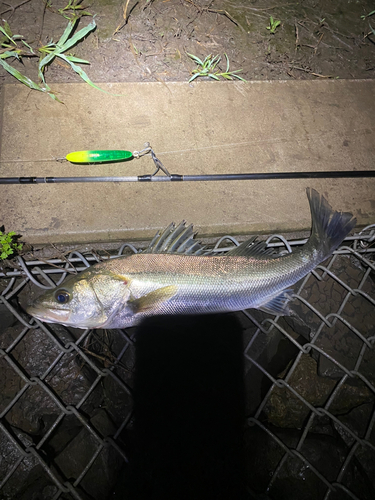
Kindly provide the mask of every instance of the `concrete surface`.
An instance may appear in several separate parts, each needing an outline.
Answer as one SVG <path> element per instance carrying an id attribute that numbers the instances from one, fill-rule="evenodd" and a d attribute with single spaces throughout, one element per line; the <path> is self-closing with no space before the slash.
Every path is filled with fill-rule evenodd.
<path id="1" fill-rule="evenodd" d="M 83 83 L 54 85 L 64 103 L 60 104 L 41 93 L 31 92 L 19 84 L 5 85 L 2 90 L 1 177 L 16 176 L 139 175 L 153 172 L 154 167 L 150 156 L 124 163 L 84 166 L 56 162 L 53 157 L 63 157 L 69 152 L 87 149 L 115 149 L 140 150 L 148 140 L 168 170 L 178 174 L 373 169 L 375 164 L 375 80 L 321 80 L 307 81 L 233 83 L 229 82 L 169 83 L 128 83 L 105 85 L 107 89 L 120 97 L 100 92 Z M 375 179 L 321 180 L 242 181 L 199 183 L 141 183 L 0 185 L 1 211 L 0 224 L 23 235 L 23 240 L 34 244 L 146 239 L 171 221 L 186 220 L 193 223 L 201 235 L 266 233 L 302 230 L 311 227 L 305 188 L 310 185 L 324 194 L 335 208 L 355 213 L 360 227 L 375 222 Z"/>

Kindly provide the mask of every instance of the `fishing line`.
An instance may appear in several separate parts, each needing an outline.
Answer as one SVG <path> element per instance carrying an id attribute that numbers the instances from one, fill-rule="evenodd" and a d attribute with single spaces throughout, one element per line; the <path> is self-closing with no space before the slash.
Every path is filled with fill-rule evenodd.
<path id="1" fill-rule="evenodd" d="M 198 152 L 212 149 L 231 148 L 250 145 L 255 145 L 266 142 L 267 143 L 288 142 L 293 140 L 289 139 L 281 138 L 274 139 L 268 139 L 253 141 L 248 141 L 236 143 L 229 143 L 206 146 L 177 150 L 166 151 L 157 153 L 159 157 L 160 156 L 171 154 L 177 154 L 193 152 Z M 64 162 L 68 161 L 66 157 L 52 157 L 48 159 L 42 159 L 26 160 L 20 159 L 4 160 L 0 160 L 0 163 L 19 163 L 48 162 L 55 161 L 60 162 Z"/>
<path id="2" fill-rule="evenodd" d="M 261 144 L 283 143 L 294 142 L 304 142 L 298 139 L 287 137 L 279 137 L 273 138 L 262 139 L 232 143 L 228 143 L 204 146 L 192 148 L 159 152 L 157 156 L 161 156 L 171 154 L 177 154 L 193 152 L 199 152 L 212 149 L 230 148 L 232 149 L 238 147 L 251 145 L 254 146 Z M 32 160 L 28 159 L 18 159 L 0 160 L 0 163 L 22 163 L 45 162 L 57 161 L 58 162 L 67 162 L 67 157 L 54 157 L 54 156 L 48 159 L 36 159 Z M 323 137 L 326 139 L 331 135 L 335 135 L 334 132 L 325 131 L 324 133 L 309 134 L 309 138 L 316 138 Z M 360 135 L 365 129 L 359 129 L 355 131 L 355 135 Z M 304 139 L 307 141 L 310 139 Z"/>

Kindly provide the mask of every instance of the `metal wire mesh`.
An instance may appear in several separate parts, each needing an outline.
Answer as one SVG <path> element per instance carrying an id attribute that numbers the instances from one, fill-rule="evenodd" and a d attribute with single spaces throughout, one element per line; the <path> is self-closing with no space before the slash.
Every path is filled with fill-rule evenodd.
<path id="1" fill-rule="evenodd" d="M 360 233 L 348 239 L 330 259 L 296 285 L 293 305 L 294 315 L 288 318 L 274 317 L 252 310 L 242 312 L 247 410 L 246 441 L 252 444 L 247 454 L 248 487 L 257 493 L 266 492 L 271 498 L 358 499 L 374 498 L 375 482 L 375 438 L 373 430 L 375 419 L 375 316 L 374 253 L 375 229 L 370 226 Z M 126 443 L 121 439 L 122 431 L 132 425 L 132 374 L 135 356 L 134 329 L 113 332 L 68 329 L 58 325 L 47 325 L 27 316 L 18 305 L 35 288 L 48 289 L 60 284 L 69 272 L 82 270 L 104 258 L 93 252 L 86 253 L 72 252 L 66 258 L 26 261 L 19 256 L 14 269 L 0 274 L 1 295 L 0 356 L 0 498 L 30 498 L 33 491 L 43 492 L 36 498 L 67 499 L 105 498 L 122 465 L 128 461 Z M 288 253 L 305 240 L 289 241 L 277 234 L 267 239 L 268 244 Z M 270 351 L 280 348 L 280 341 L 288 353 L 282 364 L 270 362 Z M 223 237 L 215 246 L 215 252 L 224 252 L 237 241 L 231 237 Z M 89 486 L 99 469 L 104 477 L 103 490 Z M 123 244 L 110 259 L 137 249 L 129 244 Z M 85 459 L 75 463 L 74 455 L 80 447 Z M 64 428 L 68 437 L 61 437 Z"/>

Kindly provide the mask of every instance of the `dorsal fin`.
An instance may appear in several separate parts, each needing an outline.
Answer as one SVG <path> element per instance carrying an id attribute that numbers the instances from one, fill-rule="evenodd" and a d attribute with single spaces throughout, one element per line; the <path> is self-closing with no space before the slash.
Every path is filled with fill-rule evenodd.
<path id="1" fill-rule="evenodd" d="M 226 255 L 235 256 L 258 257 L 267 258 L 274 258 L 280 255 L 272 248 L 267 248 L 266 242 L 262 241 L 256 242 L 256 236 L 254 236 L 249 239 L 245 241 L 238 246 L 228 252 Z"/>
<path id="2" fill-rule="evenodd" d="M 157 233 L 147 248 L 141 253 L 167 253 L 195 255 L 207 254 L 210 253 L 205 246 L 195 239 L 196 233 L 194 233 L 192 225 L 187 226 L 184 220 L 178 226 L 172 223 L 165 229 L 161 232 Z"/>

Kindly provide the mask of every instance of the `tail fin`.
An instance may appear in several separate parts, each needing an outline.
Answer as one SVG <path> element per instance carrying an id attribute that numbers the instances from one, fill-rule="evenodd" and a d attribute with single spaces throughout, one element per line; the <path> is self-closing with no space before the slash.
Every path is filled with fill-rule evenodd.
<path id="1" fill-rule="evenodd" d="M 312 232 L 309 242 L 319 249 L 322 253 L 322 258 L 328 257 L 341 243 L 348 234 L 355 226 L 357 221 L 351 213 L 335 211 L 324 197 L 315 190 L 311 188 L 307 188 L 307 194 L 310 206 L 312 221 Z"/>

